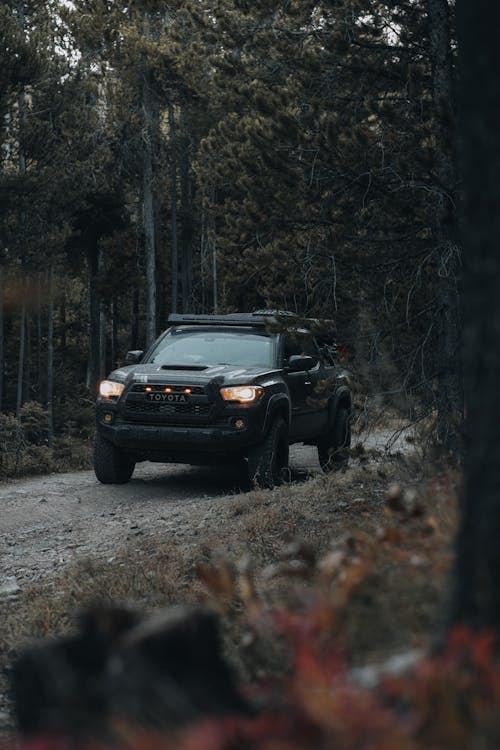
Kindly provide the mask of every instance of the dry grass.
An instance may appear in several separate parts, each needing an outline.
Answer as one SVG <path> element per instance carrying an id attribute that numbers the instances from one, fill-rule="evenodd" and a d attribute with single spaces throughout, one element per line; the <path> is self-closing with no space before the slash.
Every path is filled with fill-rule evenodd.
<path id="1" fill-rule="evenodd" d="M 120 550 L 106 562 L 88 561 L 68 568 L 58 578 L 23 590 L 17 598 L 5 601 L 0 633 L 1 664 L 4 668 L 16 649 L 33 639 L 69 632 L 77 612 L 90 603 L 114 601 L 149 610 L 179 602 L 208 602 L 224 613 L 224 627 L 228 655 L 245 678 L 268 675 L 286 668 L 282 647 L 266 635 L 257 634 L 248 621 L 248 592 L 219 590 L 201 583 L 198 571 L 227 566 L 228 581 L 245 559 L 246 578 L 256 590 L 250 593 L 262 602 L 291 601 L 311 585 L 332 594 L 357 559 L 368 561 L 366 573 L 345 605 L 339 636 L 356 663 L 398 650 L 428 644 L 439 626 L 444 607 L 456 519 L 456 490 L 452 476 L 444 476 L 416 485 L 414 479 L 422 473 L 411 461 L 374 459 L 360 453 L 346 473 L 334 476 L 318 476 L 303 483 L 285 486 L 274 491 L 254 491 L 230 497 L 217 517 L 208 518 L 201 534 L 166 540 L 160 531 L 135 551 Z M 389 486 L 395 482 L 415 488 L 418 513 L 389 510 L 386 500 Z M 336 560 L 340 570 L 324 575 L 330 560 Z"/>

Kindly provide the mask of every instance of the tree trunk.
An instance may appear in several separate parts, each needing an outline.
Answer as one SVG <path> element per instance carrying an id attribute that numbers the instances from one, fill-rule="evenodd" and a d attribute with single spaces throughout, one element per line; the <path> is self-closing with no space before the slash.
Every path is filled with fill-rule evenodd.
<path id="1" fill-rule="evenodd" d="M 32 362 L 32 340 L 30 324 L 30 316 L 27 309 L 26 311 L 25 320 L 25 343 L 24 366 L 23 398 L 28 401 L 31 401 L 31 384 Z M 29 289 L 29 285 L 27 285 L 27 289 Z M 29 292 L 27 292 L 27 296 L 29 296 Z"/>
<path id="2" fill-rule="evenodd" d="M 60 321 L 60 343 L 61 351 L 64 352 L 66 347 L 66 322 L 67 324 L 66 315 L 66 291 L 64 286 L 60 292 L 61 298 L 59 313 Z"/>
<path id="3" fill-rule="evenodd" d="M 43 400 L 43 376 L 42 353 L 42 280 L 42 276 L 40 272 L 37 276 L 36 320 L 36 352 L 37 388 L 37 396 L 41 403 Z"/>
<path id="4" fill-rule="evenodd" d="M 139 290 L 136 284 L 134 286 L 132 294 L 131 316 L 132 316 L 130 332 L 130 343 L 129 345 L 131 350 L 135 350 L 139 348 Z"/>
<path id="5" fill-rule="evenodd" d="M 201 291 L 201 309 L 203 313 L 207 312 L 209 307 L 208 300 L 208 290 L 209 268 L 209 247 L 206 211 L 202 206 L 201 221 L 200 246 L 200 269 Z"/>
<path id="6" fill-rule="evenodd" d="M 107 373 L 106 372 L 107 367 L 106 364 L 107 337 L 107 317 L 104 302 L 101 295 L 99 302 L 99 381 L 105 378 Z"/>
<path id="7" fill-rule="evenodd" d="M 142 63 L 142 110 L 144 127 L 142 159 L 143 199 L 143 216 L 145 251 L 146 277 L 146 346 L 149 347 L 156 337 L 156 266 L 154 202 L 153 191 L 153 140 L 156 129 L 153 125 L 155 118 L 156 107 L 154 107 L 151 85 L 151 76 L 144 55 Z M 143 29 L 145 37 L 149 37 L 149 20 L 147 12 L 143 13 Z"/>
<path id="8" fill-rule="evenodd" d="M 48 271 L 48 287 L 47 291 L 48 301 L 47 324 L 47 389 L 46 404 L 48 423 L 48 441 L 49 447 L 53 447 L 54 435 L 53 395 L 53 380 L 54 342 L 54 294 L 53 271 L 53 266 L 51 261 Z"/>
<path id="9" fill-rule="evenodd" d="M 461 437 L 463 418 L 463 382 L 461 362 L 461 317 L 459 291 L 459 277 L 461 269 L 460 250 L 457 239 L 456 194 L 457 178 L 455 165 L 456 161 L 455 91 L 452 52 L 451 48 L 449 8 L 447 0 L 427 0 L 436 138 L 435 174 L 437 181 L 437 200 L 434 219 L 433 237 L 439 275 L 438 284 L 439 307 L 438 312 L 438 377 L 437 390 L 438 438 L 441 445 L 457 457 L 461 452 Z"/>
<path id="10" fill-rule="evenodd" d="M 4 309 L 3 298 L 4 276 L 3 268 L 0 265 L 0 414 L 2 413 L 3 395 L 4 369 Z"/>
<path id="11" fill-rule="evenodd" d="M 100 376 L 100 299 L 98 281 L 99 283 L 99 251 L 97 239 L 92 239 L 93 244 L 88 249 L 89 295 L 89 360 L 88 379 L 87 384 L 92 395 L 96 394 L 98 381 Z"/>
<path id="12" fill-rule="evenodd" d="M 110 326 L 111 330 L 110 345 L 110 351 L 111 369 L 115 369 L 117 366 L 117 352 L 118 330 L 118 323 L 117 314 L 118 300 L 116 294 L 111 301 L 110 310 Z"/>
<path id="13" fill-rule="evenodd" d="M 23 402 L 23 390 L 24 378 L 25 356 L 26 322 L 26 303 L 25 299 L 26 295 L 24 295 L 23 304 L 22 303 L 20 322 L 19 347 L 17 382 L 16 409 L 16 419 L 20 425 L 21 414 L 21 410 Z"/>
<path id="14" fill-rule="evenodd" d="M 500 345 L 500 257 L 498 253 L 500 238 L 500 213 L 498 209 L 500 198 L 500 88 L 497 83 L 500 72 L 500 47 L 498 37 L 500 6 L 484 0 L 458 0 L 457 5 L 461 92 L 461 141 L 463 147 L 464 205 L 463 215 L 464 273 L 464 359 L 467 412 L 465 439 L 466 445 L 462 521 L 457 545 L 456 586 L 452 619 L 476 626 L 500 627 L 500 461 Z"/>
<path id="15" fill-rule="evenodd" d="M 217 254 L 217 249 L 215 239 L 214 237 L 212 240 L 212 267 L 213 289 L 213 313 L 216 314 L 218 313 L 218 277 Z"/>
<path id="16" fill-rule="evenodd" d="M 17 382 L 16 409 L 16 418 L 20 426 L 21 411 L 23 400 L 23 392 L 25 361 L 26 317 L 26 288 L 25 286 L 21 311 L 20 328 L 19 351 Z M 26 122 L 26 104 L 24 84 L 20 83 L 18 91 L 19 127 L 19 139 L 18 171 L 21 178 L 25 177 L 26 171 L 26 158 L 24 144 L 24 130 Z M 18 23 L 22 35 L 24 35 L 25 19 L 24 4 L 23 0 L 19 0 L 17 9 Z M 21 210 L 20 221 L 21 234 L 23 239 L 26 232 L 26 215 Z"/>
<path id="17" fill-rule="evenodd" d="M 152 181 L 153 178 L 151 144 L 144 146 L 143 157 L 143 198 L 146 276 L 146 346 L 150 345 L 156 337 L 156 265 L 155 242 L 155 232 L 153 208 Z"/>
<path id="18" fill-rule="evenodd" d="M 169 101 L 168 108 L 170 137 L 171 151 L 171 257 L 171 312 L 176 313 L 178 310 L 178 289 L 179 285 L 178 278 L 179 263 L 178 250 L 177 209 L 177 153 L 176 132 L 174 106 Z"/>
<path id="19" fill-rule="evenodd" d="M 182 309 L 185 313 L 193 310 L 192 290 L 193 272 L 192 243 L 192 218 L 190 172 L 190 143 L 188 131 L 188 125 L 185 106 L 181 111 L 181 120 L 182 134 L 181 139 L 182 145 L 180 159 L 181 212 L 181 239 L 182 283 Z"/>

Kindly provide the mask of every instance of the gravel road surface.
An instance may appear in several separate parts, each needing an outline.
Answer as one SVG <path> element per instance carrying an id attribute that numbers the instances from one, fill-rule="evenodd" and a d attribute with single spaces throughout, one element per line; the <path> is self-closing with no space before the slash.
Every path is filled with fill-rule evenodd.
<path id="1" fill-rule="evenodd" d="M 227 503 L 227 496 L 242 491 L 241 478 L 229 467 L 211 468 L 145 463 L 138 466 L 131 481 L 124 485 L 101 485 L 91 471 L 58 474 L 0 484 L 0 595 L 14 595 L 23 584 L 43 579 L 61 571 L 61 567 L 78 558 L 107 558 L 114 550 L 125 547 L 137 537 L 161 528 L 176 535 L 198 528 L 207 512 L 214 513 L 217 505 Z M 315 449 L 295 445 L 292 450 L 293 477 L 300 478 L 320 471 Z"/>
<path id="2" fill-rule="evenodd" d="M 127 550 L 137 552 L 149 537 L 159 537 L 168 542 L 170 537 L 188 553 L 199 544 L 204 532 L 216 524 L 233 523 L 230 508 L 231 497 L 248 489 L 234 468 L 228 467 L 211 468 L 145 463 L 138 466 L 131 481 L 122 486 L 100 485 L 92 471 L 65 473 L 0 483 L 0 607 L 9 600 L 14 604 L 22 590 L 31 584 L 49 582 L 64 571 L 65 567 L 80 560 L 111 561 L 117 552 Z M 296 445 L 290 451 L 291 481 L 300 481 L 321 472 L 315 447 Z M 395 437 L 394 431 L 377 431 L 363 438 L 364 447 L 392 453 L 411 450 L 404 434 Z M 4 674 L 0 681 L 0 736 L 12 727 Z"/>
<path id="3" fill-rule="evenodd" d="M 116 550 L 137 542 L 138 538 L 163 529 L 166 534 L 185 535 L 188 545 L 190 533 L 203 525 L 204 518 L 217 512 L 217 507 L 227 503 L 227 497 L 245 489 L 238 474 L 229 467 L 211 468 L 145 463 L 138 466 L 131 481 L 124 485 L 101 485 L 91 471 L 56 474 L 0 484 L 0 597 L 14 595 L 23 584 L 40 580 L 61 572 L 61 568 L 79 558 L 108 558 Z M 292 480 L 299 480 L 321 472 L 315 447 L 296 445 L 291 447 L 290 461 Z M 364 438 L 365 447 L 392 450 L 406 449 L 401 435 L 394 443 L 394 432 L 385 430 Z"/>

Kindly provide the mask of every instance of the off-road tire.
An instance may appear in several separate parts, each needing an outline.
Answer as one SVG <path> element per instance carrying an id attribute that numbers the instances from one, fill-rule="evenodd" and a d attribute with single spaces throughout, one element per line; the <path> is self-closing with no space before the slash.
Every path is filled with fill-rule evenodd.
<path id="1" fill-rule="evenodd" d="M 321 467 L 325 473 L 336 471 L 345 470 L 348 464 L 349 458 L 349 450 L 351 443 L 350 411 L 346 408 L 341 406 L 338 411 L 333 425 L 330 430 L 318 443 L 318 457 Z"/>
<path id="2" fill-rule="evenodd" d="M 288 465 L 289 449 L 287 425 L 282 417 L 275 417 L 263 442 L 250 449 L 248 457 L 248 469 L 250 480 L 259 487 L 271 489 L 283 483 Z"/>
<path id="3" fill-rule="evenodd" d="M 129 457 L 111 443 L 96 433 L 94 438 L 93 453 L 94 472 L 100 483 L 107 484 L 123 484 L 129 481 L 133 473 L 135 466 L 135 462 Z"/>

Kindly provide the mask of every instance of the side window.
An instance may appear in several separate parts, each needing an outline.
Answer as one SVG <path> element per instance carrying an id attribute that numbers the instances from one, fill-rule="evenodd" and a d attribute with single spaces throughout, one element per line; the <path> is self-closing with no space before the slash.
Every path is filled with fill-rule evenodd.
<path id="1" fill-rule="evenodd" d="M 306 355 L 319 358 L 319 352 L 312 336 L 305 332 L 299 331 L 288 331 L 285 337 L 284 356 L 285 362 L 293 355 Z"/>

